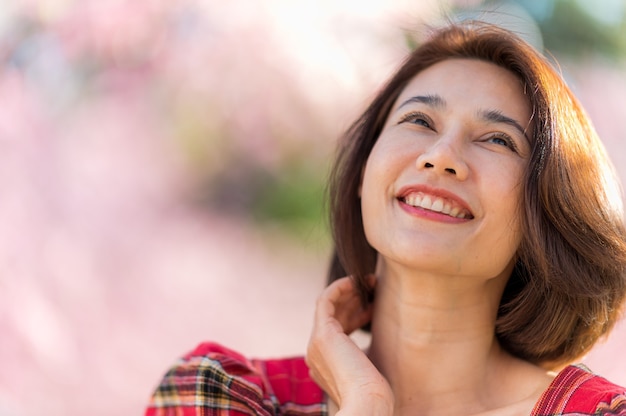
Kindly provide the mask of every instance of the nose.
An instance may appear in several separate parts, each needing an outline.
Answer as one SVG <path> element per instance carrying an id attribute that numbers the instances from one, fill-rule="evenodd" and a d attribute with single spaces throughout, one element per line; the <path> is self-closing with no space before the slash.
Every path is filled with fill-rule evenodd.
<path id="1" fill-rule="evenodd" d="M 461 148 L 462 144 L 445 138 L 440 138 L 429 147 L 422 153 L 418 157 L 416 161 L 416 166 L 418 170 L 431 170 L 438 174 L 454 177 L 459 180 L 465 180 L 469 173 L 469 168 L 463 157 Z"/>

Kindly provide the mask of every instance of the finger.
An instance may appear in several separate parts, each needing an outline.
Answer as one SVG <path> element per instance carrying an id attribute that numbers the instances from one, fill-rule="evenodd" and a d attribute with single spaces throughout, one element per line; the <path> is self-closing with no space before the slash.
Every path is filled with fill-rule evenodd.
<path id="1" fill-rule="evenodd" d="M 326 288 L 324 290 L 317 300 L 316 311 L 317 318 L 324 318 L 328 316 L 335 316 L 339 306 L 346 306 L 350 300 L 357 297 L 357 294 L 351 279 L 348 277 L 344 277 L 333 282 Z"/>
<path id="2" fill-rule="evenodd" d="M 345 389 L 349 389 L 353 382 L 354 375 L 360 373 L 359 369 L 363 366 L 371 365 L 368 361 L 364 354 L 352 340 L 342 332 L 331 337 L 321 337 L 313 335 L 309 341 L 307 352 L 305 359 L 311 375 L 318 385 L 324 389 L 335 402 L 340 403 L 340 390 Z"/>
<path id="3" fill-rule="evenodd" d="M 346 333 L 350 333 L 366 324 L 371 318 L 371 307 L 363 308 L 359 295 L 352 279 L 348 278 L 343 278 L 337 280 L 327 287 L 318 299 L 315 318 L 318 325 L 329 325 L 332 329 L 337 325 L 333 320 L 337 321 L 341 327 L 342 332 Z"/>

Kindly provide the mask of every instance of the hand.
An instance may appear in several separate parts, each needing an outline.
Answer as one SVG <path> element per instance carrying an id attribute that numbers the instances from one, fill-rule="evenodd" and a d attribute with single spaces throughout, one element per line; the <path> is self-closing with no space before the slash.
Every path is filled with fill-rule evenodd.
<path id="1" fill-rule="evenodd" d="M 317 301 L 313 331 L 309 342 L 306 360 L 312 377 L 339 407 L 339 415 L 391 415 L 393 411 L 393 394 L 387 381 L 384 377 L 348 335 L 371 320 L 372 312 L 372 304 L 364 310 L 352 280 L 348 276 L 335 281 L 326 288 Z M 376 281 L 375 277 L 371 276 L 369 283 L 374 286 Z"/>

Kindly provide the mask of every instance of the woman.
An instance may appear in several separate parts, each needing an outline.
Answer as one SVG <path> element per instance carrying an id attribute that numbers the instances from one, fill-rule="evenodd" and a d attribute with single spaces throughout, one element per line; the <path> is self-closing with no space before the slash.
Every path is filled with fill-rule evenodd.
<path id="1" fill-rule="evenodd" d="M 603 148 L 582 108 L 558 75 L 536 51 L 508 31 L 476 22 L 443 28 L 412 54 L 344 137 L 330 184 L 331 222 L 335 245 L 329 285 L 318 301 L 314 327 L 306 359 L 251 360 L 216 344 L 202 344 L 168 373 L 152 399 L 147 415 L 187 414 L 502 415 L 626 414 L 626 390 L 571 363 L 582 356 L 614 325 L 626 294 L 626 238 L 619 186 Z M 362 352 L 346 334 L 371 323 L 371 346 Z"/>

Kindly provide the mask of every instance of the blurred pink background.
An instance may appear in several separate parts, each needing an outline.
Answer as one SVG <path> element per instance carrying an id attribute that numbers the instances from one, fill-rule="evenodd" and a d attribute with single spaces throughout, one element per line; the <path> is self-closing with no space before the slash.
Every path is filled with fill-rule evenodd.
<path id="1" fill-rule="evenodd" d="M 447 6 L 439 1 L 316 1 L 169 1 L 25 0 L 0 6 L 0 230 L 0 416 L 141 414 L 153 387 L 176 358 L 203 340 L 218 341 L 251 356 L 278 356 L 304 353 L 316 296 L 323 287 L 329 249 L 325 221 L 296 221 L 295 225 L 254 215 L 259 202 L 258 188 L 270 180 L 280 184 L 295 169 L 322 184 L 335 140 L 408 50 L 406 30 L 418 30 L 420 22 L 434 23 Z M 592 117 L 622 178 L 626 182 L 626 104 L 626 72 L 617 65 L 591 60 L 563 66 L 569 80 Z M 616 382 L 626 385 L 626 325 L 622 324 L 585 360 L 593 369 Z M 300 197 L 303 204 L 321 204 L 321 199 Z"/>

